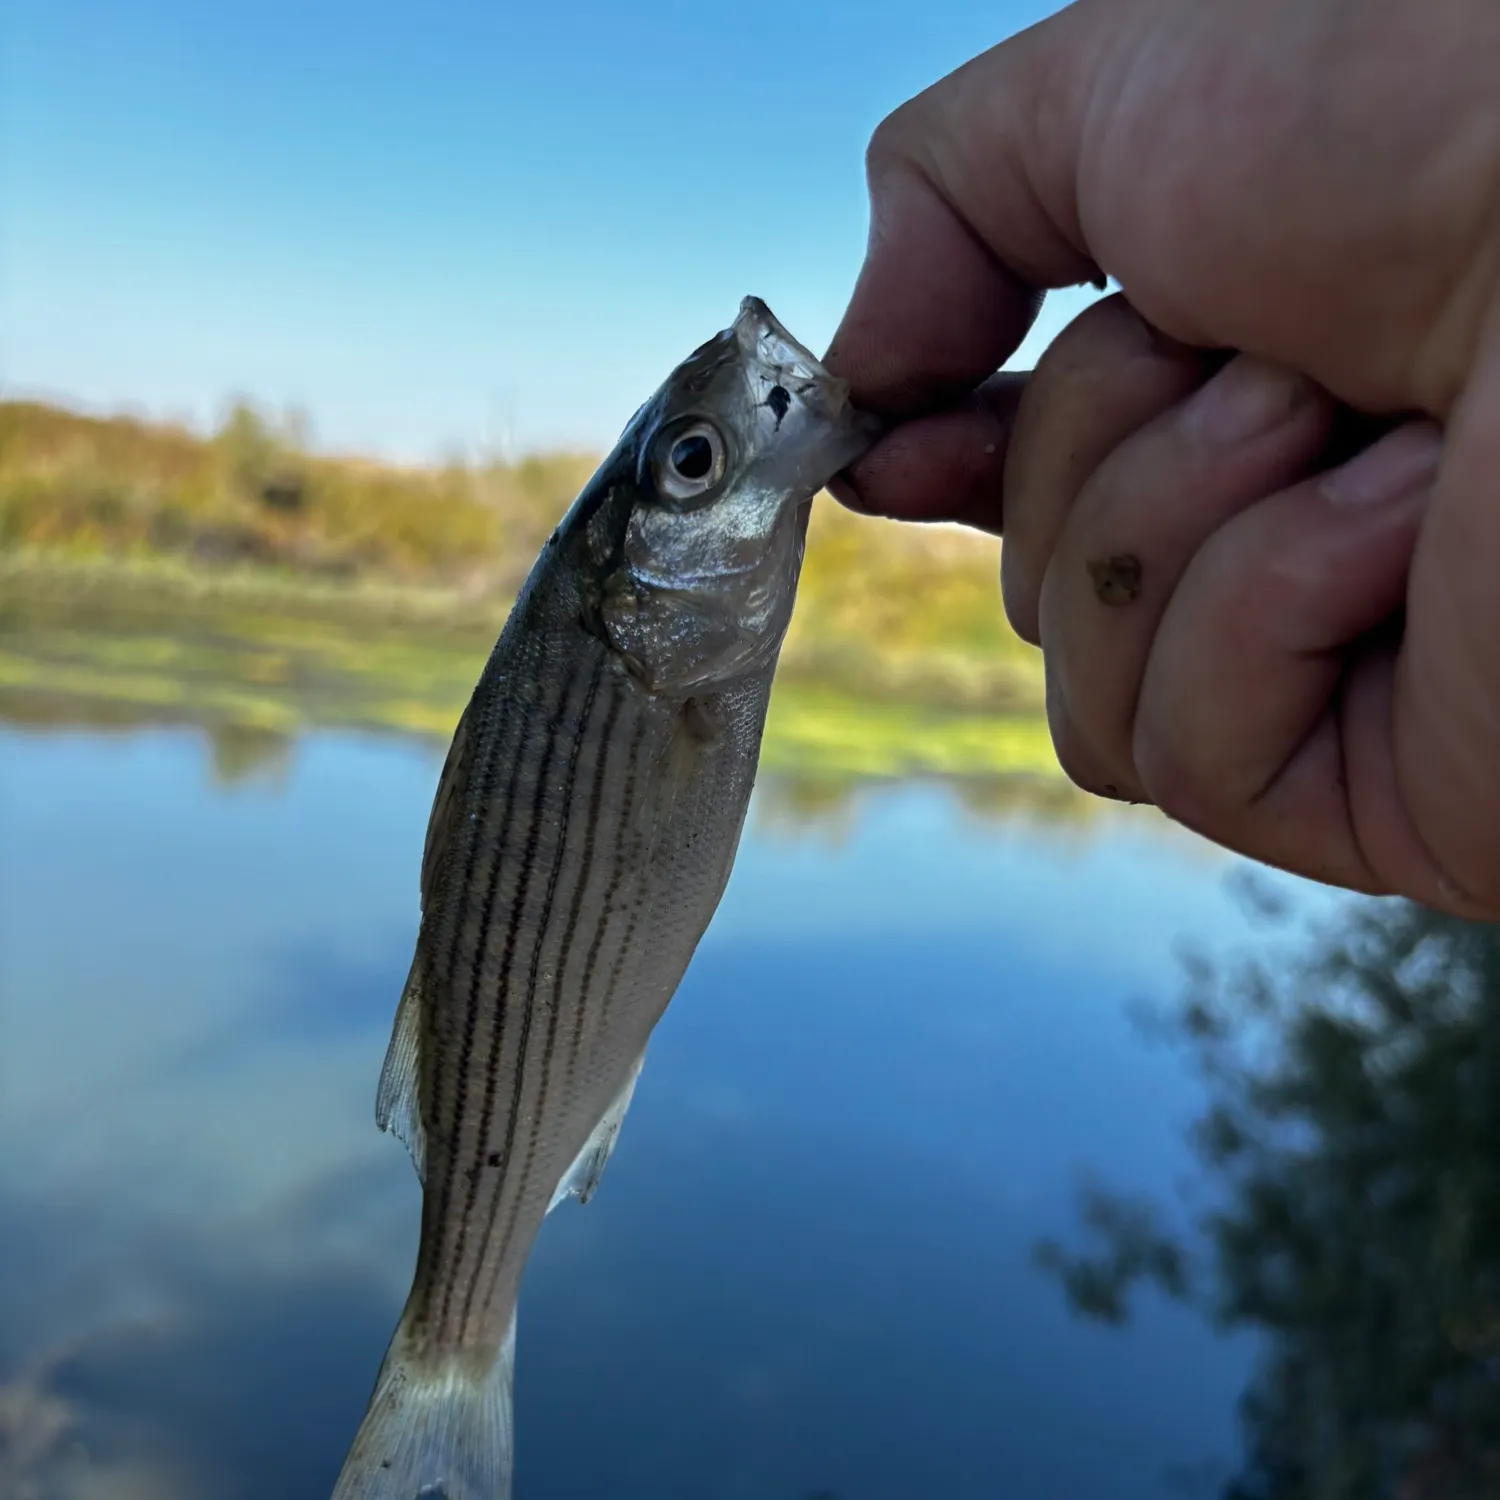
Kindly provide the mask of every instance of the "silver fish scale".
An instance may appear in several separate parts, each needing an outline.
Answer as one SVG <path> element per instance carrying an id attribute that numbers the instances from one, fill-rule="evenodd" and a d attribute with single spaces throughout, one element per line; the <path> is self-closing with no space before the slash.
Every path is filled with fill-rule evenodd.
<path id="1" fill-rule="evenodd" d="M 471 798 L 498 786 L 487 806 L 472 805 L 444 870 L 445 900 L 425 946 L 423 1057 L 432 1083 L 423 1250 L 413 1294 L 429 1336 L 440 1346 L 495 1347 L 509 1320 L 522 1267 L 555 1185 L 625 1082 L 667 1004 L 723 891 L 742 826 L 769 689 L 769 675 L 683 706 L 644 694 L 602 644 L 571 621 L 563 587 L 557 629 L 502 641 L 491 667 L 497 687 L 470 770 Z"/>

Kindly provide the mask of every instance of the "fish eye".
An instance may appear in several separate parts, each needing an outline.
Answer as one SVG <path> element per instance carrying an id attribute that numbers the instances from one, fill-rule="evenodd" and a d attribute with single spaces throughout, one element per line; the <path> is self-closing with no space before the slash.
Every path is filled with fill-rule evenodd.
<path id="1" fill-rule="evenodd" d="M 658 489 L 668 499 L 683 503 L 704 496 L 722 481 L 726 462 L 725 443 L 718 429 L 706 421 L 697 421 L 686 428 L 668 432 L 660 443 L 655 476 Z"/>
<path id="2" fill-rule="evenodd" d="M 691 482 L 701 480 L 712 470 L 714 459 L 714 449 L 710 439 L 700 433 L 694 433 L 678 441 L 673 447 L 669 460 L 674 474 Z"/>

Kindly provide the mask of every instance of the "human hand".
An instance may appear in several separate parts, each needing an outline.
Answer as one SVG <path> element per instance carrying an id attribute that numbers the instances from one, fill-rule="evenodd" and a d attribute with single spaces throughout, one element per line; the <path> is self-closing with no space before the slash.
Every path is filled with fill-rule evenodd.
<path id="1" fill-rule="evenodd" d="M 868 259 L 828 360 L 854 383 L 856 397 L 900 424 L 850 475 L 845 497 L 862 509 L 918 519 L 953 518 L 1005 532 L 1004 602 L 1017 631 L 1045 649 L 1050 723 L 1066 770 L 1094 791 L 1155 801 L 1167 814 L 1252 857 L 1351 888 L 1394 892 L 1467 915 L 1500 916 L 1500 341 L 1500 13 L 1486 0 L 1276 0 L 1083 0 L 919 95 L 882 125 L 870 147 L 872 229 Z M 1023 337 L 1041 287 L 1078 283 L 1104 267 L 1144 322 L 1115 298 L 1091 310 L 1048 352 L 1031 379 L 991 374 Z M 1369 434 L 1349 410 L 1404 419 L 1326 483 L 1320 476 Z M 1248 351 L 1214 374 L 1201 349 Z"/>

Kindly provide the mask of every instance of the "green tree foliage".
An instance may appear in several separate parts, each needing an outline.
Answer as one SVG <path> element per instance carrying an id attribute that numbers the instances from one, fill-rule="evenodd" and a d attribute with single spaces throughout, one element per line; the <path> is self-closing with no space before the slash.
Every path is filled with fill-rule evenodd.
<path id="1" fill-rule="evenodd" d="M 1463 1500 L 1500 1493 L 1500 926 L 1462 922 L 1400 901 L 1358 901 L 1285 956 L 1263 956 L 1226 971 L 1194 962 L 1181 1004 L 1166 1018 L 1165 1035 L 1184 1046 L 1209 1086 L 1211 1105 L 1195 1125 L 1195 1143 L 1213 1184 L 1212 1202 L 1189 1236 L 1173 1236 L 1159 1206 L 1093 1190 L 1084 1209 L 1094 1248 L 1082 1255 L 1044 1244 L 1038 1258 L 1059 1275 L 1075 1310 L 1113 1323 L 1125 1320 L 1133 1289 L 1147 1281 L 1197 1305 L 1221 1326 L 1255 1329 L 1266 1336 L 1264 1358 L 1241 1406 L 1249 1455 L 1230 1500 Z M 1193 1261 L 1184 1241 L 1202 1247 Z"/>

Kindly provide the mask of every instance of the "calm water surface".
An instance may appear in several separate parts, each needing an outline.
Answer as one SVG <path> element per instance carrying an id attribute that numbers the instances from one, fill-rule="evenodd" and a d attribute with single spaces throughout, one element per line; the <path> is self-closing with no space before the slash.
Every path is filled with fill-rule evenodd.
<path id="1" fill-rule="evenodd" d="M 1209 1492 L 1236 1456 L 1234 1408 L 1253 1350 L 1158 1302 L 1119 1332 L 1075 1321 L 1029 1254 L 1037 1236 L 1067 1232 L 1082 1170 L 1167 1195 L 1191 1164 L 1181 1131 L 1203 1101 L 1177 1057 L 1145 1046 L 1128 1019 L 1131 1000 L 1176 991 L 1178 938 L 1221 947 L 1244 939 L 1246 922 L 1224 888 L 1232 862 L 1143 818 L 1071 828 L 972 818 L 940 788 L 900 787 L 867 793 L 838 828 L 753 816 L 727 898 L 654 1042 L 621 1142 L 597 1199 L 550 1218 L 527 1271 L 518 1331 L 518 1500 L 994 1500 L 1115 1500 Z M 373 1127 L 374 1086 L 415 933 L 417 861 L 440 757 L 405 744 L 325 734 L 300 741 L 288 760 L 226 785 L 194 732 L 0 734 L 0 993 L 5 1019 L 0 1078 L 0 1439 L 6 1500 L 325 1500 L 407 1287 L 415 1249 L 419 1190 L 402 1146 Z"/>

